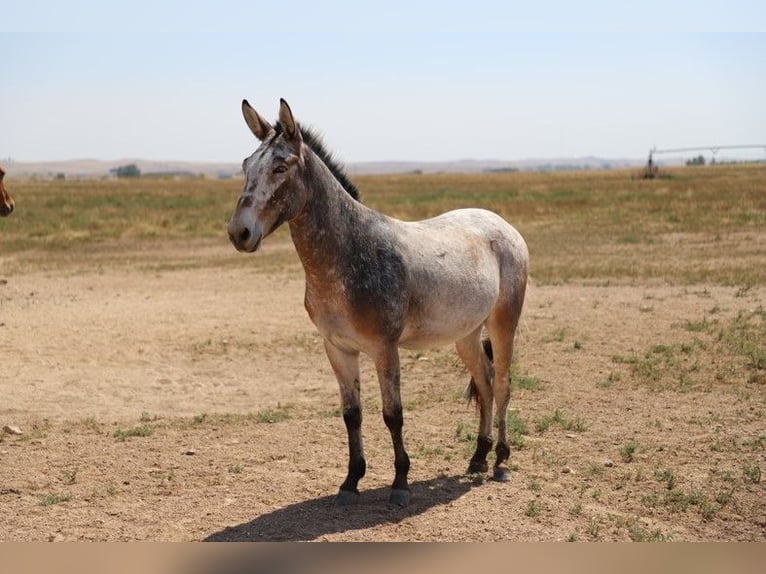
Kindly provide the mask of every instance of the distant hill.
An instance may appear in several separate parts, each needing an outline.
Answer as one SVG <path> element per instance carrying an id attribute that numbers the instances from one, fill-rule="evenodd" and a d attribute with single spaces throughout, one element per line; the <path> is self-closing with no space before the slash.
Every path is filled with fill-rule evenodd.
<path id="1" fill-rule="evenodd" d="M 20 177 L 56 178 L 62 176 L 68 178 L 93 178 L 110 177 L 110 171 L 122 166 L 134 164 L 140 169 L 142 175 L 156 175 L 221 178 L 241 177 L 241 165 L 237 163 L 215 162 L 158 161 L 132 158 L 114 160 L 83 159 L 64 161 L 40 162 L 21 162 L 7 161 L 3 163 L 9 178 Z M 478 160 L 470 159 L 441 162 L 394 161 L 348 163 L 345 170 L 351 175 L 406 173 L 472 173 L 498 171 L 558 171 L 584 169 L 611 169 L 639 167 L 645 164 L 645 159 L 615 159 L 588 156 L 576 158 L 530 159 L 509 161 L 495 160 Z M 663 158 L 662 165 L 684 164 L 682 158 Z"/>
<path id="2" fill-rule="evenodd" d="M 237 163 L 192 162 L 176 161 L 157 161 L 132 158 L 114 160 L 81 159 L 75 160 L 44 162 L 8 162 L 4 164 L 8 177 L 28 177 L 55 178 L 59 173 L 68 178 L 92 178 L 109 177 L 112 170 L 122 166 L 134 164 L 138 167 L 142 175 L 201 176 L 220 178 L 231 177 L 241 174 L 241 164 Z"/>
<path id="3" fill-rule="evenodd" d="M 577 158 L 536 159 L 515 160 L 511 161 L 495 160 L 482 160 L 468 159 L 444 162 L 360 162 L 347 165 L 347 172 L 351 175 L 355 174 L 420 173 L 465 173 L 515 171 L 555 171 L 585 169 L 612 169 L 641 166 L 645 164 L 645 160 L 629 159 L 608 159 L 589 156 Z"/>

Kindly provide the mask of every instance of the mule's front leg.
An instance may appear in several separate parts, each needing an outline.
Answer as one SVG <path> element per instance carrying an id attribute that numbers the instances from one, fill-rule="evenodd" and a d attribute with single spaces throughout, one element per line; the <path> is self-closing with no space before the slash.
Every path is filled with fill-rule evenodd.
<path id="1" fill-rule="evenodd" d="M 339 349 L 325 340 L 325 349 L 339 384 L 344 420 L 348 434 L 349 456 L 348 471 L 346 479 L 340 487 L 335 503 L 340 506 L 345 506 L 357 503 L 359 498 L 358 483 L 366 471 L 366 467 L 361 430 L 362 414 L 360 396 L 359 352 L 350 353 Z"/>
<path id="2" fill-rule="evenodd" d="M 398 346 L 392 345 L 375 358 L 375 362 L 381 390 L 384 421 L 390 432 L 393 444 L 394 454 L 395 475 L 389 500 L 390 504 L 403 507 L 409 504 L 411 496 L 407 478 L 410 466 L 410 461 L 404 445 L 403 436 L 403 413 L 400 389 L 400 370 Z"/>

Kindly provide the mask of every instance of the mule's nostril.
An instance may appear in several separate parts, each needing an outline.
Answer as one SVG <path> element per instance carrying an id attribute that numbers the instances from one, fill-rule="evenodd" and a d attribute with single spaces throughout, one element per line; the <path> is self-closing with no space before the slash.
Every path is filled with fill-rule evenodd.
<path id="1" fill-rule="evenodd" d="M 238 240 L 241 243 L 247 242 L 251 235 L 251 234 L 250 230 L 246 227 L 239 233 Z"/>

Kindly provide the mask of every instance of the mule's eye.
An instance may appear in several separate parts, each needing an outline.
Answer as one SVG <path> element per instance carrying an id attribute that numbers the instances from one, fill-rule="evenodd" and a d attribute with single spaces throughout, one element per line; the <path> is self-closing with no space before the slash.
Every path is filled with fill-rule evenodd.
<path id="1" fill-rule="evenodd" d="M 288 170 L 286 165 L 276 165 L 278 166 L 274 167 L 273 172 L 275 174 L 279 174 L 284 173 Z"/>

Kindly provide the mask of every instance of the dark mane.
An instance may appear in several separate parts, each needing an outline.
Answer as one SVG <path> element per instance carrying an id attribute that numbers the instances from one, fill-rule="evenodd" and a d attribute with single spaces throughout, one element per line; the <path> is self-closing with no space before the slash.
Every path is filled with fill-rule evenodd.
<path id="1" fill-rule="evenodd" d="M 320 136 L 314 129 L 306 127 L 299 126 L 303 141 L 325 164 L 347 193 L 355 200 L 361 201 L 359 192 L 355 186 L 349 179 L 340 163 L 336 160 L 331 152 L 327 150 Z M 274 124 L 274 128 L 279 135 L 284 130 L 278 121 Z"/>

